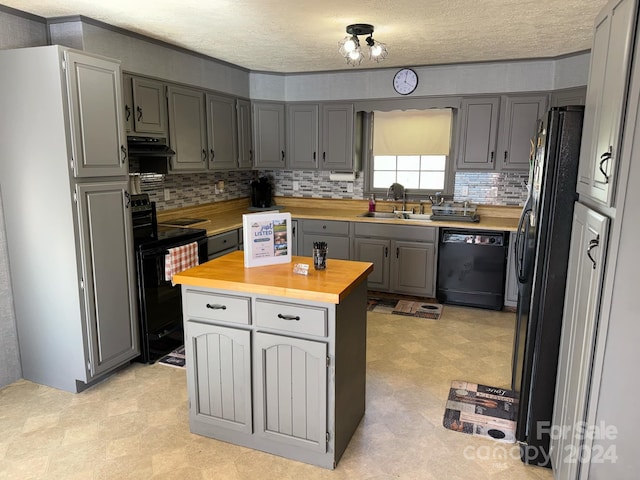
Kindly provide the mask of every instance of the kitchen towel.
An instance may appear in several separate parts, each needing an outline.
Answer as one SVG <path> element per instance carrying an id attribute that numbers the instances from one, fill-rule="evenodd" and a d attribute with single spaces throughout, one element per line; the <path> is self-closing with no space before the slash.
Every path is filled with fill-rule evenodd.
<path id="1" fill-rule="evenodd" d="M 165 257 L 165 281 L 172 281 L 174 275 L 189 268 L 199 265 L 198 250 L 198 242 L 193 242 L 188 244 L 168 249 L 168 253 Z"/>

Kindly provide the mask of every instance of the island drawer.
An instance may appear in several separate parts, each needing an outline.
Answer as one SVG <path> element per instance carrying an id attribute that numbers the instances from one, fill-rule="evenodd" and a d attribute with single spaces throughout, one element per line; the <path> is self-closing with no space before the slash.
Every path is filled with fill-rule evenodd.
<path id="1" fill-rule="evenodd" d="M 327 336 L 328 313 L 326 308 L 306 306 L 298 304 L 289 303 L 257 299 L 255 307 L 255 322 L 258 326 L 296 333 L 313 335 L 318 336 Z"/>
<path id="2" fill-rule="evenodd" d="M 184 298 L 185 312 L 190 319 L 194 317 L 226 322 L 241 324 L 250 324 L 250 298 L 237 296 L 210 293 L 187 290 Z"/>

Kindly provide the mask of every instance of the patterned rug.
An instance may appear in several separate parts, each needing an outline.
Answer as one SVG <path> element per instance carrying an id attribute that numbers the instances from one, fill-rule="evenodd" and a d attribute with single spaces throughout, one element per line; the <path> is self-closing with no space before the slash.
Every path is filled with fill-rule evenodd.
<path id="1" fill-rule="evenodd" d="M 411 297 L 404 298 L 370 295 L 367 300 L 367 310 L 375 312 L 416 317 L 437 320 L 440 318 L 443 306 L 434 299 Z"/>
<path id="2" fill-rule="evenodd" d="M 184 346 L 181 346 L 159 360 L 160 364 L 174 367 L 179 368 L 185 368 L 185 350 Z"/>
<path id="3" fill-rule="evenodd" d="M 518 403 L 518 399 L 516 393 L 510 390 L 460 381 L 452 382 L 444 415 L 443 426 L 451 430 L 492 439 L 500 442 L 515 443 L 516 418 Z"/>

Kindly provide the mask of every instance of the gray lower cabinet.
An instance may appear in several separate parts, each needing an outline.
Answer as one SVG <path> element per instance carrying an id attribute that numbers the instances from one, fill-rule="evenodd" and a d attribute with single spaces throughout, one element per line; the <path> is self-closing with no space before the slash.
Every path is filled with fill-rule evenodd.
<path id="1" fill-rule="evenodd" d="M 590 440 L 579 434 L 580 425 L 586 424 L 587 406 L 591 384 L 601 290 L 603 279 L 609 219 L 577 202 L 574 211 L 567 277 L 565 300 L 552 423 L 556 432 L 568 432 L 551 436 L 551 460 L 555 477 L 559 479 L 577 479 L 580 469 L 583 452 L 591 452 L 589 445 L 585 451 L 583 445 Z M 600 457 L 587 458 L 586 461 L 595 461 L 599 458 L 608 459 L 601 450 Z M 593 454 L 598 454 L 598 450 L 593 450 Z"/>
<path id="2" fill-rule="evenodd" d="M 0 102 L 4 115 L 13 120 L 0 128 L 0 140 L 6 161 L 0 162 L 4 214 L 22 371 L 26 380 L 73 392 L 81 391 L 139 355 L 135 268 L 131 215 L 129 209 L 127 167 L 119 142 L 124 136 L 119 62 L 57 46 L 0 51 Z M 25 201 L 24 186 L 29 184 L 29 201 Z"/>
<path id="3" fill-rule="evenodd" d="M 375 270 L 369 276 L 368 285 L 369 289 L 424 296 L 435 296 L 436 256 L 436 228 L 432 227 L 404 226 L 375 224 L 371 223 L 354 223 L 354 260 L 372 262 Z"/>
<path id="4" fill-rule="evenodd" d="M 366 284 L 362 281 L 340 304 L 336 304 L 182 285 L 188 384 L 190 430 L 195 433 L 327 468 L 334 468 L 346 448 L 364 413 L 365 403 L 366 336 Z"/>
<path id="5" fill-rule="evenodd" d="M 239 237 L 238 230 L 234 230 L 216 235 L 209 236 L 207 240 L 207 251 L 209 260 L 219 257 L 231 252 L 239 249 L 239 238 L 242 239 L 242 232 Z"/>
<path id="6" fill-rule="evenodd" d="M 313 244 L 316 242 L 325 242 L 327 245 L 327 257 L 345 260 L 351 259 L 350 250 L 350 222 L 340 221 L 331 221 L 300 219 L 298 224 L 299 230 L 298 250 L 302 256 L 312 256 Z"/>

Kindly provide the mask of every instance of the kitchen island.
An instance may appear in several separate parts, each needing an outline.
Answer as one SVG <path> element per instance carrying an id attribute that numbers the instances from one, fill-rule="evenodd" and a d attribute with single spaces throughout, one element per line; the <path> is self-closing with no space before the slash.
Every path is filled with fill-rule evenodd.
<path id="1" fill-rule="evenodd" d="M 237 251 L 174 275 L 174 282 L 182 285 L 190 429 L 194 433 L 331 469 L 335 467 L 364 414 L 365 406 L 366 332 L 366 278 L 373 269 L 372 263 L 328 259 L 326 271 L 310 270 L 308 276 L 293 274 L 293 263 L 313 264 L 311 258 L 294 256 L 291 263 L 249 268 L 244 268 L 243 252 Z"/>

